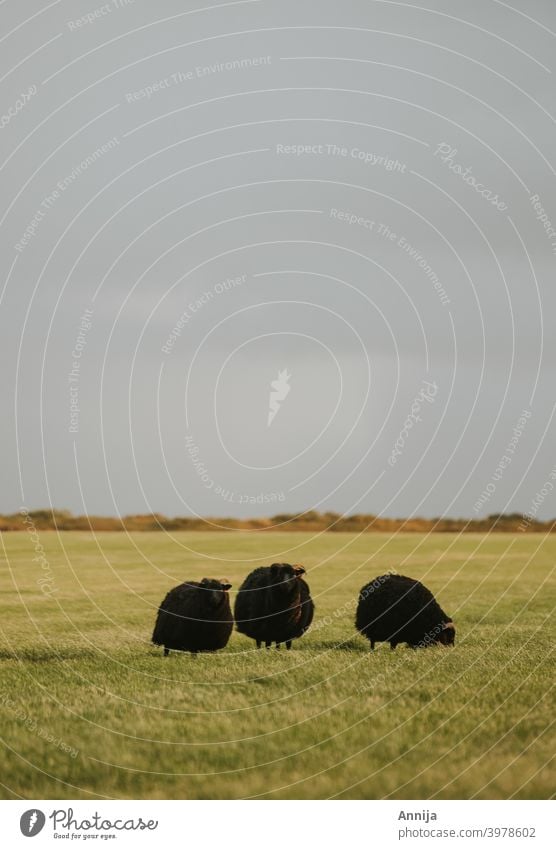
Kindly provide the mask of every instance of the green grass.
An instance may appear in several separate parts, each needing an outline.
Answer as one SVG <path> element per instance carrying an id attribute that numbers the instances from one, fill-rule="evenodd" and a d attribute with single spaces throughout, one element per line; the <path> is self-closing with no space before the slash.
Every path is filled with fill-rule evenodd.
<path id="1" fill-rule="evenodd" d="M 261 533 L 99 534 L 39 532 L 57 593 L 48 598 L 36 584 L 47 573 L 35 561 L 31 537 L 26 533 L 3 534 L 1 609 L 0 684 L 3 748 L 0 780 L 3 798 L 490 798 L 547 798 L 555 791 L 549 755 L 554 751 L 552 686 L 553 682 L 555 535 L 420 535 Z M 174 655 L 165 660 L 149 642 L 156 609 L 166 590 L 185 579 L 227 574 L 236 588 L 250 569 L 273 561 L 304 562 L 317 607 L 314 628 L 289 651 L 255 651 L 253 642 L 235 632 L 225 652 L 197 657 Z M 457 623 L 457 647 L 415 651 L 400 647 L 392 654 L 384 644 L 371 656 L 366 642 L 353 630 L 354 600 L 363 582 L 392 568 L 425 581 Z"/>

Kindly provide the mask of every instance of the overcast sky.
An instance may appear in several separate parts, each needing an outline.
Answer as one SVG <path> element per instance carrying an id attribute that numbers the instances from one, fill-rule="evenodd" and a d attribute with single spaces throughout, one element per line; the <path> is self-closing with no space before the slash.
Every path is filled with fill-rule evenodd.
<path id="1" fill-rule="evenodd" d="M 311 509 L 396 516 L 478 516 L 533 508 L 543 518 L 556 516 L 555 362 L 556 248 L 554 77 L 555 4 L 549 0 L 430 0 L 425 4 L 362 0 L 242 0 L 235 2 L 58 1 L 1 4 L 1 210 L 2 467 L 1 512 L 52 506 L 96 514 L 159 512 L 169 515 L 260 516 Z"/>

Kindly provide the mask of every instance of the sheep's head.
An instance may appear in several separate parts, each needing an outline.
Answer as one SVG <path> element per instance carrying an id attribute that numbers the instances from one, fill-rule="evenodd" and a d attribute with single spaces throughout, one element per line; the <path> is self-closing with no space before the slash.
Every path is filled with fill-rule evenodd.
<path id="1" fill-rule="evenodd" d="M 212 606 L 216 606 L 222 602 L 226 596 L 227 592 L 231 588 L 231 584 L 228 579 L 224 578 L 219 579 L 203 578 L 199 585 L 199 589 L 202 591 L 205 602 Z"/>
<path id="2" fill-rule="evenodd" d="M 272 586 L 276 588 L 282 594 L 288 596 L 294 595 L 298 588 L 297 580 L 305 571 L 303 567 L 299 565 L 281 564 L 276 563 L 271 565 L 270 572 Z"/>
<path id="3" fill-rule="evenodd" d="M 438 636 L 438 642 L 442 644 L 447 646 L 454 645 L 455 641 L 455 626 L 452 621 L 448 621 L 443 623 L 443 627 Z"/>

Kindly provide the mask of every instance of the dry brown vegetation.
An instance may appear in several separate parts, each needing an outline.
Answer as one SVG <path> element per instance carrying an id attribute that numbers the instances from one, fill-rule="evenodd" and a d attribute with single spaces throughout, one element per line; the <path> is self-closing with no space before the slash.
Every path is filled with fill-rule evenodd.
<path id="1" fill-rule="evenodd" d="M 399 531 L 420 533 L 435 532 L 485 532 L 495 530 L 499 532 L 552 532 L 556 527 L 556 518 L 545 522 L 534 520 L 519 513 L 505 514 L 493 514 L 483 519 L 419 518 L 380 518 L 370 514 L 359 514 L 345 516 L 332 512 L 321 513 L 313 511 L 297 514 L 279 514 L 269 518 L 253 518 L 249 519 L 178 517 L 170 518 L 158 513 L 115 517 L 87 515 L 75 516 L 70 511 L 42 509 L 26 512 L 27 523 L 21 513 L 0 516 L 0 531 L 20 531 L 29 527 L 30 522 L 37 530 L 82 531 L 110 531 L 197 530 L 201 531 L 234 529 L 279 531 L 330 532 L 388 532 Z"/>

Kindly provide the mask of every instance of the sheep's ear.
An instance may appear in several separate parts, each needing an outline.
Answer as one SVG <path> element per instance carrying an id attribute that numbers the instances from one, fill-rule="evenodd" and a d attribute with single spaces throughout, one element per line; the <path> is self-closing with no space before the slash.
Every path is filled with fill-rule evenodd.
<path id="1" fill-rule="evenodd" d="M 200 585 L 203 586 L 207 585 L 208 584 L 210 579 L 209 579 L 205 577 L 200 581 Z"/>
<path id="2" fill-rule="evenodd" d="M 271 565 L 270 570 L 272 576 L 275 577 L 279 575 L 280 573 L 281 568 L 282 564 L 276 563 L 275 563 Z"/>
<path id="3" fill-rule="evenodd" d="M 295 564 L 293 567 L 294 573 L 298 576 L 305 574 L 306 572 L 305 568 L 300 564 Z"/>
<path id="4" fill-rule="evenodd" d="M 445 622 L 443 625 L 443 630 L 447 630 L 450 629 L 455 631 L 455 626 L 452 620 L 448 622 Z"/>
<path id="5" fill-rule="evenodd" d="M 220 578 L 220 583 L 222 587 L 227 592 L 230 588 L 231 590 L 232 585 L 229 580 L 230 579 L 224 578 Z"/>

